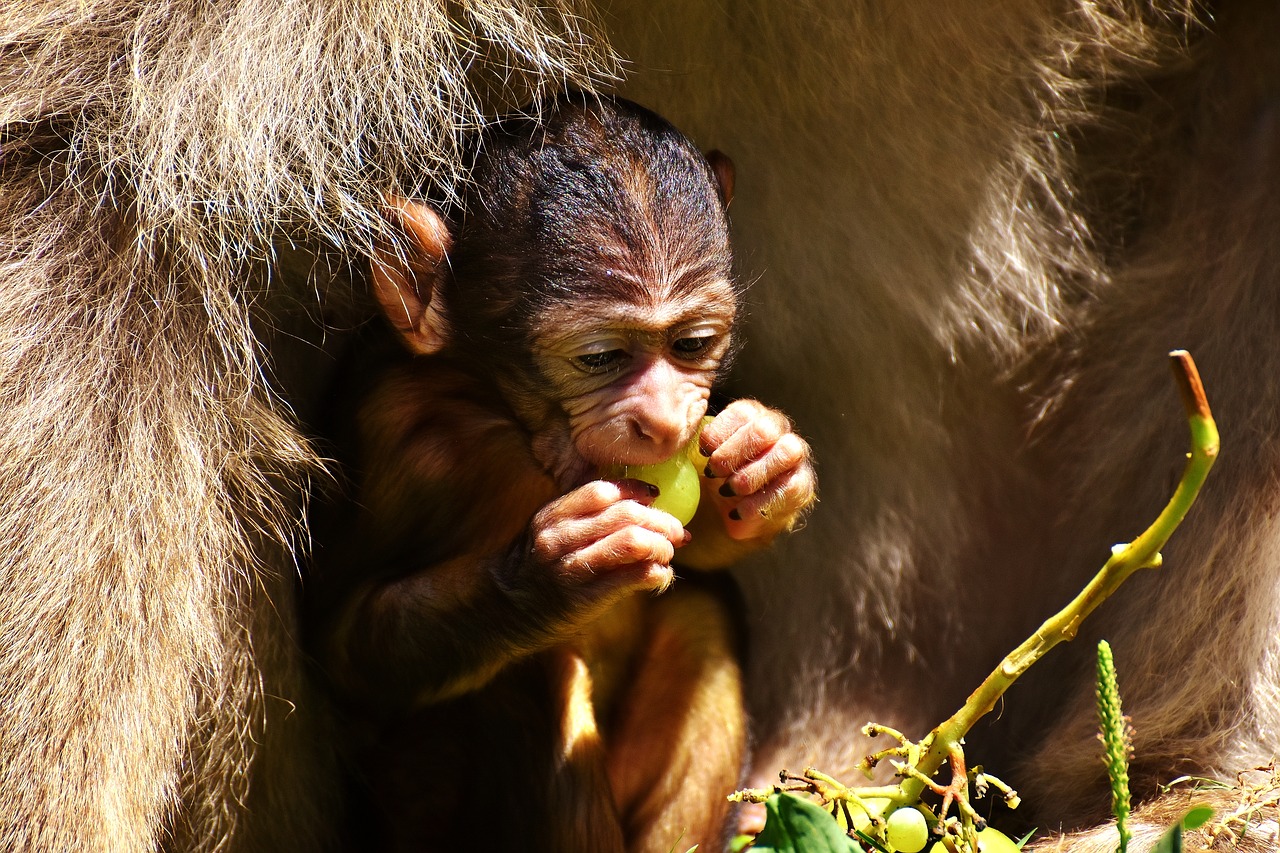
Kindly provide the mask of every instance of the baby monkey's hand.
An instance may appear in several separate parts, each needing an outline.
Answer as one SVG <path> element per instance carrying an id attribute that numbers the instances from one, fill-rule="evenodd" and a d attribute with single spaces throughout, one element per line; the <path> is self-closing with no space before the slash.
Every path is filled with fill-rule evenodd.
<path id="1" fill-rule="evenodd" d="M 793 431 L 790 420 L 783 414 L 754 400 L 742 399 L 731 403 L 701 431 L 700 451 L 709 458 L 705 473 L 703 499 L 713 502 L 729 537 L 735 540 L 770 540 L 780 532 L 791 530 L 816 499 L 816 480 L 809 445 Z"/>
<path id="2" fill-rule="evenodd" d="M 689 536 L 677 520 L 665 512 L 650 507 L 656 489 L 635 480 L 593 481 L 547 504 L 533 519 L 530 526 L 530 546 L 524 570 L 533 584 L 551 586 L 589 612 L 633 589 L 663 590 L 672 580 L 671 562 L 676 548 L 684 544 Z"/>

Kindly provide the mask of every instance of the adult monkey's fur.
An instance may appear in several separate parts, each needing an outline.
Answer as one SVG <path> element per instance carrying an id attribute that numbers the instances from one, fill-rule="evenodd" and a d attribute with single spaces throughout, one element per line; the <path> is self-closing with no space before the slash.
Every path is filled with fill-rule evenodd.
<path id="1" fill-rule="evenodd" d="M 1280 290 L 1279 14 L 1270 3 L 909 2 L 740 0 L 732 3 L 614 2 L 604 17 L 617 47 L 634 61 L 627 90 L 739 164 L 734 214 L 757 305 L 736 382 L 797 416 L 822 463 L 823 501 L 804 534 L 740 573 L 752 610 L 751 691 L 760 726 L 759 774 L 810 763 L 840 773 L 862 752 L 851 734 L 869 717 L 919 734 L 951 710 L 1002 653 L 1070 595 L 1115 542 L 1133 536 L 1162 503 L 1186 441 L 1162 353 L 1182 345 L 1197 355 L 1225 436 L 1225 456 L 1158 573 L 1137 577 L 1085 627 L 1112 640 L 1137 734 L 1135 780 L 1144 793 L 1182 772 L 1227 773 L 1270 759 L 1277 749 L 1280 533 L 1274 518 L 1280 402 L 1277 294 Z M 436 3 L 196 3 L 10 0 L 0 14 L 0 827 L 5 849 L 315 849 L 330 812 L 322 701 L 307 691 L 288 637 L 294 502 L 314 459 L 261 377 L 266 355 L 248 320 L 261 288 L 313 306 L 312 282 L 291 283 L 268 249 L 289 240 L 357 261 L 376 239 L 378 191 L 450 176 L 455 130 L 479 117 L 463 86 L 503 82 L 463 71 L 474 55 L 576 81 L 608 63 L 552 13 L 532 26 L 528 6 L 507 1 L 449 4 L 461 26 L 451 29 Z M 971 753 L 1022 788 L 1041 828 L 1089 824 L 1107 814 L 1089 711 L 1088 636 L 1043 662 L 1011 695 L 991 738 L 973 738 Z"/>
<path id="2" fill-rule="evenodd" d="M 585 68 L 609 69 L 610 59 L 584 38 L 569 8 L 515 1 L 454 3 L 147 0 L 5 0 L 0 15 L 0 539 L 0 849 L 135 851 L 163 844 L 176 850 L 321 850 L 332 808 L 323 707 L 306 688 L 291 634 L 300 494 L 317 462 L 288 413 L 267 391 L 262 348 L 249 322 L 261 290 L 316 304 L 311 282 L 284 283 L 270 256 L 271 243 L 323 244 L 347 258 L 366 256 L 379 223 L 380 192 L 455 176 L 457 132 L 482 116 L 474 86 L 520 84 L 523 71 L 586 84 Z M 485 77 L 469 67 L 484 53 L 514 77 Z"/>
<path id="3" fill-rule="evenodd" d="M 635 62 L 629 93 L 662 111 L 699 141 L 731 152 L 740 168 L 733 216 L 739 244 L 762 273 L 734 393 L 764 392 L 810 432 L 824 489 L 808 530 L 740 576 L 753 611 L 750 686 L 761 734 L 756 776 L 808 764 L 856 778 L 847 764 L 866 751 L 856 732 L 868 718 L 920 735 L 952 711 L 1006 651 L 1067 600 L 1108 556 L 1108 545 L 1134 537 L 1158 513 L 1180 471 L 1187 438 L 1164 353 L 1183 345 L 1199 360 L 1224 437 L 1224 455 L 1197 507 L 1166 550 L 1164 570 L 1136 578 L 1007 696 L 996 722 L 970 739 L 969 754 L 1026 794 L 1026 818 L 1043 829 L 1087 825 L 1109 814 L 1090 690 L 1093 640 L 1105 635 L 1115 648 L 1125 706 L 1136 727 L 1134 785 L 1144 798 L 1180 774 L 1226 773 L 1272 760 L 1279 744 L 1280 528 L 1275 521 L 1280 403 L 1277 295 L 1280 291 L 1280 132 L 1280 12 L 1270 3 L 1009 2 L 804 3 L 804 14 L 770 15 L 763 0 L 693 17 L 673 0 L 620 20 L 615 45 Z M 1139 841 L 1161 830 L 1143 822 Z M 1113 849 L 1113 829 L 1097 838 Z"/>

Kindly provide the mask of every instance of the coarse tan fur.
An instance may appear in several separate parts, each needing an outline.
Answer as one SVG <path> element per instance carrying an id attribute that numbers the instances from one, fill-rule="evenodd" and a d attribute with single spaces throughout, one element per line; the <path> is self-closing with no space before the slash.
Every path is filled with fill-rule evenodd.
<path id="1" fill-rule="evenodd" d="M 339 257 L 364 258 L 381 221 L 380 194 L 406 174 L 453 180 L 460 132 L 480 121 L 485 98 L 524 100 L 542 79 L 557 89 L 612 66 L 568 6 L 514 2 L 189 2 L 185 0 L 11 0 L 0 8 L 0 552 L 0 846 L 5 851 L 322 850 L 336 813 L 323 704 L 309 689 L 293 639 L 300 503 L 318 464 L 285 403 L 273 394 L 264 342 L 300 308 L 319 313 L 314 282 L 285 283 L 271 247 L 323 244 Z"/>
<path id="2" fill-rule="evenodd" d="M 734 395 L 758 393 L 805 424 L 825 485 L 807 532 L 740 569 L 752 632 L 748 688 L 758 730 L 757 775 L 813 764 L 842 776 L 867 746 L 855 733 L 870 718 L 919 735 L 956 707 L 984 673 L 1154 516 L 1176 477 L 1187 440 L 1163 353 L 1184 346 L 1196 355 L 1224 435 L 1223 457 L 1159 571 L 1138 576 L 1008 695 L 997 719 L 970 739 L 969 753 L 1025 792 L 1025 821 L 1044 830 L 1099 825 L 1108 811 L 1090 712 L 1089 652 L 1096 636 L 1111 640 L 1136 733 L 1134 781 L 1159 826 L 1178 806 L 1156 786 L 1184 773 L 1226 776 L 1273 759 L 1280 730 L 1280 529 L 1275 516 L 1280 427 L 1280 200 L 1280 12 L 1269 2 L 739 0 L 602 0 L 601 20 L 629 67 L 625 91 L 736 161 L 735 240 L 756 283 Z M 377 235 L 379 193 L 411 174 L 452 179 L 458 134 L 510 90 L 516 103 L 541 79 L 582 84 L 613 67 L 577 15 L 508 0 L 466 2 L 9 0 L 0 11 L 0 848 L 19 850 L 320 850 L 333 808 L 322 700 L 309 691 L 290 639 L 298 503 L 317 467 L 290 408 L 305 415 L 322 352 L 289 341 L 350 294 L 327 270 L 367 256 Z M 304 380 L 272 394 L 272 359 Z M 1103 849 L 1103 829 L 1064 840 L 1066 849 Z"/>
<path id="3" fill-rule="evenodd" d="M 1189 440 L 1165 353 L 1183 346 L 1196 356 L 1223 433 L 1223 455 L 1194 511 L 1164 552 L 1164 569 L 1137 576 L 1008 695 L 991 722 L 969 739 L 969 755 L 1023 791 L 1022 820 L 1043 830 L 1086 826 L 1107 817 L 1109 802 L 1094 721 L 1091 659 L 1097 637 L 1111 640 L 1135 737 L 1134 786 L 1143 798 L 1181 774 L 1233 775 L 1274 758 L 1280 726 L 1280 527 L 1276 523 L 1280 277 L 1280 52 L 1280 13 L 1269 3 L 809 2 L 783 10 L 765 0 L 689 11 L 676 0 L 616 11 L 614 44 L 632 64 L 626 94 L 659 109 L 703 144 L 731 152 L 739 169 L 734 216 L 737 244 L 758 274 L 733 394 L 763 393 L 807 427 L 825 487 L 807 531 L 738 572 L 751 609 L 750 697 L 758 728 L 757 781 L 811 764 L 847 779 L 869 744 L 857 731 L 869 719 L 921 736 L 956 708 L 999 659 L 1077 591 L 1117 544 L 1138 535 L 1172 493 Z"/>

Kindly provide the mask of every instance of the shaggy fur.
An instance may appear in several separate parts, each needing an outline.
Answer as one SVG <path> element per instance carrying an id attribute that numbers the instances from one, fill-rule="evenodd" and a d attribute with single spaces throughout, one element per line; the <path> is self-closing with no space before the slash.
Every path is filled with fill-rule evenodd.
<path id="1" fill-rule="evenodd" d="M 544 78 L 557 87 L 611 67 L 569 7 L 505 2 L 418 3 L 200 2 L 181 0 L 13 0 L 0 9 L 0 631 L 0 847 L 9 851 L 102 850 L 320 849 L 332 830 L 324 704 L 307 689 L 291 636 L 299 503 L 317 459 L 267 385 L 265 356 L 250 321 L 274 242 L 325 243 L 337 254 L 357 259 L 371 247 L 382 189 L 456 179 L 458 135 L 480 121 L 488 93 L 523 99 Z"/>
<path id="2" fill-rule="evenodd" d="M 1224 434 L 1223 458 L 1159 573 L 1139 576 L 1008 697 L 999 719 L 971 740 L 971 753 L 1027 792 L 1027 820 L 1044 828 L 1095 823 L 1106 814 L 1089 707 L 1089 641 L 1110 638 L 1137 733 L 1135 782 L 1145 793 L 1182 772 L 1228 775 L 1275 755 L 1280 724 L 1280 530 L 1274 518 L 1280 427 L 1280 288 L 1279 14 L 1271 3 L 1103 0 L 636 2 L 604 4 L 614 45 L 631 60 L 628 92 L 739 164 L 734 221 L 749 273 L 760 273 L 735 393 L 757 392 L 796 417 L 822 462 L 823 500 L 805 532 L 739 573 L 751 606 L 750 691 L 760 730 L 759 776 L 808 764 L 843 773 L 865 746 L 852 734 L 869 717 L 918 734 L 952 710 L 990 666 L 1154 515 L 1177 473 L 1186 441 L 1163 353 L 1180 345 L 1197 355 Z M 292 323 L 276 294 L 308 309 L 348 298 L 316 278 L 288 291 L 276 252 L 292 243 L 306 270 L 314 246 L 357 266 L 376 236 L 378 192 L 453 181 L 458 132 L 482 119 L 488 102 L 611 67 L 569 9 L 504 0 L 447 3 L 146 0 L 9 0 L 0 11 L 0 802 L 0 846 L 17 850 L 314 849 L 327 830 L 325 702 L 309 694 L 290 644 L 290 551 L 313 455 L 263 378 L 270 365 L 255 329 Z"/>
<path id="3" fill-rule="evenodd" d="M 996 720 L 970 739 L 971 754 L 1027 794 L 1022 818 L 1042 829 L 1086 825 L 1108 814 L 1092 708 L 1091 643 L 1105 635 L 1115 647 L 1126 705 L 1137 729 L 1135 783 L 1145 796 L 1181 773 L 1226 774 L 1270 760 L 1277 752 L 1280 531 L 1273 522 L 1276 468 L 1280 206 L 1273 191 L 1280 159 L 1276 106 L 1280 18 L 1268 4 L 1107 3 L 869 3 L 817 0 L 782 11 L 762 0 L 695 16 L 652 5 L 619 23 L 615 45 L 635 63 L 626 92 L 660 109 L 702 142 L 730 152 L 740 169 L 734 226 L 759 280 L 733 392 L 768 394 L 807 431 L 822 469 L 823 500 L 804 533 L 738 573 L 753 611 L 750 688 L 760 729 L 757 780 L 810 764 L 848 776 L 867 745 L 856 732 L 870 718 L 920 735 L 955 708 L 1002 655 L 1070 597 L 1107 558 L 1109 545 L 1132 538 L 1157 514 L 1180 470 L 1188 438 L 1164 353 L 1183 345 L 1197 356 L 1224 433 L 1224 456 L 1196 510 L 1168 548 L 1162 573 L 1136 577 L 1073 644 L 1057 650 L 1008 696 Z"/>

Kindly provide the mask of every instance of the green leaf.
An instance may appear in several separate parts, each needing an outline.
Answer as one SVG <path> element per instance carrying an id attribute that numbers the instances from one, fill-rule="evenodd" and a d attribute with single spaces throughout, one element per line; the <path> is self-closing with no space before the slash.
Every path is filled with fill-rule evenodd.
<path id="1" fill-rule="evenodd" d="M 1183 853 L 1184 847 L 1182 836 L 1183 830 L 1195 830 L 1207 822 L 1214 816 L 1214 810 L 1208 806 L 1201 805 L 1192 808 L 1160 838 L 1152 853 Z"/>
<path id="2" fill-rule="evenodd" d="M 1214 814 L 1214 809 L 1206 805 L 1202 805 L 1191 808 L 1184 816 L 1181 821 L 1182 828 L 1188 830 L 1193 830 L 1199 828 L 1210 820 Z"/>
<path id="3" fill-rule="evenodd" d="M 1183 853 L 1182 826 L 1180 822 L 1172 826 L 1159 840 L 1153 849 L 1153 853 Z"/>
<path id="4" fill-rule="evenodd" d="M 826 811 L 808 800 L 789 793 L 772 795 L 766 803 L 766 823 L 751 849 L 763 853 L 850 853 L 849 839 L 836 822 Z"/>

